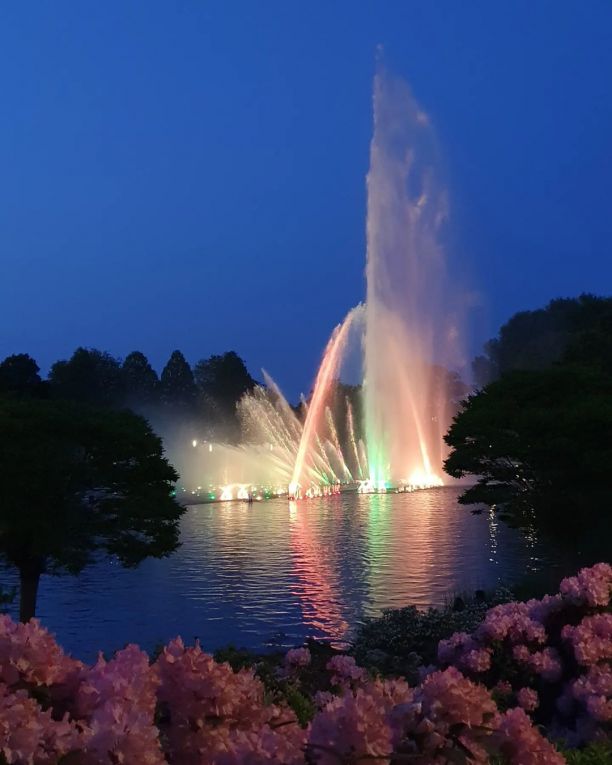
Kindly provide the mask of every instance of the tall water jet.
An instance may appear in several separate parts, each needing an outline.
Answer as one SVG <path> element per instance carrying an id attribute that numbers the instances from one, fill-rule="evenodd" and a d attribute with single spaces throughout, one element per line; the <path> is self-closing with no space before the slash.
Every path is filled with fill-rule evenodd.
<path id="1" fill-rule="evenodd" d="M 442 243 L 442 232 L 447 210 L 445 190 L 438 181 L 436 141 L 429 120 L 415 101 L 407 84 L 379 70 L 375 78 L 373 99 L 374 129 L 370 149 L 370 167 L 367 179 L 367 211 L 366 304 L 355 307 L 334 330 L 323 355 L 310 400 L 303 399 L 300 415 L 290 406 L 272 379 L 264 371 L 265 384 L 244 395 L 238 406 L 244 437 L 240 447 L 227 446 L 204 453 L 208 460 L 207 474 L 220 475 L 215 460 L 223 467 L 223 482 L 230 473 L 243 494 L 254 475 L 258 485 L 280 487 L 292 497 L 326 494 L 339 489 L 340 483 L 360 483 L 360 491 L 382 491 L 392 486 L 400 490 L 440 485 L 445 448 L 443 438 L 451 418 L 458 380 L 447 371 L 460 362 L 454 305 L 457 288 L 450 289 Z M 362 398 L 356 410 L 336 385 L 350 331 L 359 317 L 363 352 Z M 230 495 L 230 486 L 224 486 L 223 497 Z M 347 413 L 342 421 L 342 399 Z M 338 393 L 341 402 L 332 403 Z"/>
<path id="2" fill-rule="evenodd" d="M 390 76 L 381 69 L 375 77 L 373 99 L 374 129 L 370 152 L 370 167 L 367 179 L 367 290 L 364 345 L 364 401 L 367 455 L 371 488 L 383 488 L 389 484 L 407 483 L 414 486 L 439 485 L 444 446 L 441 436 L 448 424 L 447 395 L 444 382 L 445 371 L 434 363 L 448 363 L 456 333 L 449 318 L 444 252 L 440 241 L 447 210 L 445 191 L 439 186 L 436 175 L 437 154 L 434 135 L 427 116 L 416 103 L 407 84 Z"/>
<path id="3" fill-rule="evenodd" d="M 303 486 L 303 477 L 308 465 L 308 460 L 313 444 L 317 437 L 317 431 L 321 423 L 326 404 L 329 400 L 331 388 L 336 379 L 352 323 L 356 315 L 361 312 L 362 306 L 358 305 L 349 312 L 343 322 L 335 328 L 325 350 L 316 378 L 312 395 L 306 416 L 291 481 L 289 485 L 289 496 L 298 497 Z"/>

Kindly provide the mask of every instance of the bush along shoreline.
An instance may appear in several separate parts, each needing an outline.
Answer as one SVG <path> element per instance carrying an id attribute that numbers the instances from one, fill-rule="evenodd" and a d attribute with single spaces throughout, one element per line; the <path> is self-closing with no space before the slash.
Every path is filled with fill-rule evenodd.
<path id="1" fill-rule="evenodd" d="M 486 763 L 501 765 L 601 765 L 612 762 L 610 735 L 612 719 L 612 567 L 602 562 L 562 581 L 559 593 L 523 602 L 479 603 L 456 611 L 460 630 L 438 641 L 435 656 L 424 651 L 442 629 L 431 613 L 419 619 L 405 608 L 391 631 L 404 646 L 422 646 L 421 658 L 432 662 L 410 667 L 410 684 L 404 676 L 386 676 L 360 664 L 359 658 L 375 649 L 374 621 L 357 640 L 355 657 L 334 652 L 330 647 L 313 644 L 277 656 L 260 657 L 252 667 L 250 654 L 230 649 L 214 657 L 178 638 L 163 646 L 153 658 L 133 644 L 88 666 L 65 654 L 50 634 L 34 619 L 24 625 L 0 615 L 0 763 L 24 765 L 254 765 L 350 765 L 360 763 L 459 765 Z M 409 641 L 401 630 L 415 630 Z"/>

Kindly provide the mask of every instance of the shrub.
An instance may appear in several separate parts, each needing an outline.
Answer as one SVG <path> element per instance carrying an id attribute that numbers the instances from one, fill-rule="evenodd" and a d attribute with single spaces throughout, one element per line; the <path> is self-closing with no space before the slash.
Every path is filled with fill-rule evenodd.
<path id="1" fill-rule="evenodd" d="M 610 612 L 612 589 L 612 566 L 601 563 L 563 580 L 558 594 L 528 601 L 502 604 L 490 609 L 477 629 L 471 633 L 458 633 L 439 643 L 438 658 L 442 666 L 454 666 L 473 679 L 485 684 L 496 696 L 501 707 L 517 703 L 530 713 L 535 722 L 546 727 L 551 735 L 575 746 L 610 734 L 612 719 L 612 616 Z"/>
<path id="2" fill-rule="evenodd" d="M 457 632 L 470 632 L 476 629 L 491 606 L 513 600 L 510 591 L 500 588 L 489 597 L 456 598 L 455 603 L 442 608 L 420 611 L 414 606 L 385 610 L 381 617 L 367 620 L 356 631 L 352 651 L 360 664 L 373 668 L 386 675 L 401 674 L 416 682 L 418 678 L 418 670 L 421 665 L 431 665 L 437 660 L 437 644 Z"/>

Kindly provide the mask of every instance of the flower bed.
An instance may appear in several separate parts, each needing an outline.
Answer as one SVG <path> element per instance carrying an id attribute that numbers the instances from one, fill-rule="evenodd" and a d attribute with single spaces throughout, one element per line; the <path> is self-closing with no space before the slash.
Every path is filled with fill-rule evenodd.
<path id="1" fill-rule="evenodd" d="M 134 644 L 89 667 L 65 655 L 50 635 L 35 621 L 22 625 L 0 616 L 0 762 L 39 765 L 161 765 L 166 762 L 175 765 L 324 765 L 376 762 L 428 764 L 497 762 L 512 765 L 560 765 L 566 761 L 553 742 L 557 739 L 575 747 L 597 740 L 587 762 L 606 762 L 609 736 L 612 713 L 612 615 L 610 611 L 612 567 L 602 563 L 562 582 L 560 594 L 522 603 L 503 603 L 487 611 L 481 624 L 471 633 L 458 633 L 439 643 L 437 665 L 422 670 L 421 681 L 410 687 L 404 678 L 375 678 L 350 656 L 314 657 L 306 647 L 289 651 L 273 682 L 264 684 L 253 668 L 235 669 L 177 638 L 164 647 L 154 661 Z M 573 753 L 567 761 L 581 762 Z"/>

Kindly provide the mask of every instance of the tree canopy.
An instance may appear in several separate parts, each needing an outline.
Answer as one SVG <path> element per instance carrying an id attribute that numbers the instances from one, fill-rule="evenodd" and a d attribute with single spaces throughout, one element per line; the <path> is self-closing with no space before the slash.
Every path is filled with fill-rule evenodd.
<path id="1" fill-rule="evenodd" d="M 605 512 L 600 503 L 604 498 L 612 505 L 612 485 L 610 481 L 612 458 L 612 379 L 588 370 L 557 367 L 548 370 L 512 373 L 493 383 L 469 399 L 465 408 L 456 418 L 445 439 L 452 450 L 445 464 L 446 471 L 453 477 L 478 476 L 478 481 L 464 492 L 459 501 L 465 504 L 483 503 L 498 509 L 506 520 L 521 527 L 539 525 L 552 532 L 557 527 L 573 527 L 572 518 L 581 526 L 590 517 Z"/>
<path id="2" fill-rule="evenodd" d="M 240 423 L 235 409 L 240 398 L 257 384 L 248 371 L 244 362 L 235 351 L 200 359 L 193 369 L 179 349 L 172 352 L 159 377 L 146 356 L 141 351 L 132 351 L 122 360 L 98 349 L 78 347 L 70 358 L 54 362 L 47 381 L 41 381 L 36 361 L 26 354 L 10 356 L 0 363 L 0 394 L 29 395 L 77 402 L 116 409 L 128 408 L 149 418 L 165 433 L 188 423 L 194 434 L 233 441 L 240 438 Z"/>
<path id="3" fill-rule="evenodd" d="M 123 382 L 120 362 L 109 354 L 95 349 L 78 347 L 69 360 L 64 360 L 54 363 L 49 374 L 49 382 L 54 396 L 64 399 L 83 402 L 95 405 L 112 406 L 121 403 L 123 396 Z"/>
<path id="4" fill-rule="evenodd" d="M 126 403 L 138 408 L 149 405 L 155 402 L 158 390 L 159 382 L 157 374 L 144 354 L 139 351 L 134 351 L 126 356 L 121 366 Z"/>
<path id="5" fill-rule="evenodd" d="M 39 373 L 39 367 L 35 360 L 27 354 L 23 353 L 7 356 L 0 364 L 0 393 L 19 395 L 25 395 L 34 394 L 40 392 L 42 383 Z"/>
<path id="6" fill-rule="evenodd" d="M 170 554 L 178 546 L 179 520 L 183 510 L 171 495 L 177 475 L 163 455 L 161 442 L 144 419 L 133 413 L 98 409 L 65 401 L 0 398 L 0 460 L 5 478 L 0 506 L 0 556 L 19 570 L 21 585 L 21 617 L 25 620 L 34 614 L 38 582 L 41 574 L 76 574 L 102 554 L 114 555 L 124 566 L 135 566 L 147 556 L 161 557 Z"/>
<path id="7" fill-rule="evenodd" d="M 475 477 L 476 483 L 464 491 L 459 501 L 465 504 L 485 504 L 499 512 L 504 519 L 516 526 L 542 529 L 548 534 L 568 537 L 597 536 L 596 528 L 604 528 L 612 517 L 608 509 L 612 504 L 612 339 L 612 299 L 583 296 L 574 300 L 553 301 L 543 310 L 515 315 L 502 329 L 493 355 L 500 377 L 469 397 L 451 425 L 445 440 L 452 449 L 444 467 L 455 478 Z"/>
<path id="8" fill-rule="evenodd" d="M 162 371 L 160 379 L 160 386 L 162 398 L 164 402 L 182 407 L 191 407 L 195 401 L 197 391 L 192 370 L 184 356 L 179 350 L 175 350 L 171 355 L 169 360 Z"/>
<path id="9" fill-rule="evenodd" d="M 199 402 L 204 418 L 216 428 L 224 439 L 235 440 L 240 437 L 240 425 L 237 415 L 236 407 L 242 396 L 255 387 L 256 382 L 249 373 L 243 360 L 233 351 L 219 355 L 213 355 L 206 359 L 202 359 L 195 365 L 194 374 L 199 394 Z"/>
<path id="10" fill-rule="evenodd" d="M 508 372 L 519 370 L 533 370 L 544 369 L 557 362 L 562 362 L 570 351 L 581 347 L 586 339 L 594 334 L 601 340 L 606 335 L 601 329 L 612 326 L 612 298 L 583 294 L 576 298 L 555 299 L 542 309 L 519 312 L 500 328 L 498 336 L 485 344 L 484 354 L 474 359 L 473 370 L 476 383 L 480 387 Z M 608 338 L 608 349 L 611 342 Z"/>

